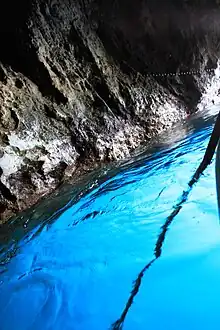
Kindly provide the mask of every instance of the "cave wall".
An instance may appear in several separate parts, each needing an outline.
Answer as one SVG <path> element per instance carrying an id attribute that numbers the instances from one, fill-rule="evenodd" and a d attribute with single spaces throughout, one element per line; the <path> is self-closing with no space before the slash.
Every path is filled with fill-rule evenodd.
<path id="1" fill-rule="evenodd" d="M 220 14 L 218 1 L 124 0 L 113 1 L 95 0 L 27 0 L 21 1 L 9 0 L 0 4 L 0 158 L 0 209 L 2 221 L 33 204 L 41 197 L 59 186 L 64 180 L 76 177 L 83 168 L 93 169 L 97 164 L 125 157 L 133 149 L 196 110 L 205 85 L 212 75 L 206 70 L 216 68 L 219 57 L 219 24 Z M 156 76 L 155 73 L 176 73 L 195 70 L 193 75 Z"/>

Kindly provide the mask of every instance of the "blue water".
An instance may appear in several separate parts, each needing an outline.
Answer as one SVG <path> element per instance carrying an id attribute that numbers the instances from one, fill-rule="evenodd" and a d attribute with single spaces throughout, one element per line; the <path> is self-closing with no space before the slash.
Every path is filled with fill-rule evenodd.
<path id="1" fill-rule="evenodd" d="M 170 214 L 202 158 L 212 129 L 217 109 L 213 108 L 161 136 L 155 144 L 137 151 L 131 159 L 97 171 L 79 184 L 74 186 L 69 185 L 62 191 L 11 222 L 6 229 L 2 228 L 0 238 L 0 330 L 6 330 L 101 330 L 110 329 L 113 323 L 119 319 L 125 307 L 138 274 L 154 257 L 155 244 L 164 222 Z M 162 254 L 143 275 L 138 292 L 124 319 L 123 329 L 128 330 L 196 330 L 216 330 L 220 328 L 220 229 L 217 209 L 214 160 L 192 191 L 188 199 L 167 232 L 162 249 Z"/>

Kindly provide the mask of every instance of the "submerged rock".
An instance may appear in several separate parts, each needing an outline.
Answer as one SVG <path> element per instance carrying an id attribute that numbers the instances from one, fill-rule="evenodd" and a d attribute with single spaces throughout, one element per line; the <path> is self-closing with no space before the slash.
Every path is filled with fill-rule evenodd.
<path id="1" fill-rule="evenodd" d="M 21 2 L 9 0 L 0 6 L 0 37 L 1 42 L 0 63 L 0 210 L 2 221 L 34 204 L 42 196 L 49 193 L 65 180 L 76 176 L 85 168 L 91 169 L 99 163 L 122 158 L 128 155 L 134 148 L 197 110 L 199 105 L 205 106 L 204 94 L 210 87 L 218 62 L 220 52 L 219 41 L 219 29 L 220 9 L 218 1 L 199 1 L 145 0 L 25 0 Z M 216 95 L 218 90 L 215 83 Z"/>

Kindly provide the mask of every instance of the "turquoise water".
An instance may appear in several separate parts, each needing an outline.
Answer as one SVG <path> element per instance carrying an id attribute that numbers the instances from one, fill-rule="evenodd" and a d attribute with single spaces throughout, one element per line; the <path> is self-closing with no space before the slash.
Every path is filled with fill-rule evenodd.
<path id="1" fill-rule="evenodd" d="M 138 151 L 130 159 L 95 173 L 82 183 L 72 187 L 68 186 L 59 194 L 18 218 L 1 231 L 0 240 L 0 330 L 6 330 L 62 330 L 101 330 L 110 329 L 123 312 L 138 274 L 154 257 L 155 245 L 163 224 L 175 205 L 200 162 L 204 154 L 213 125 L 217 108 L 213 108 L 179 126 L 171 132 L 162 135 L 155 144 Z M 164 330 L 214 330 L 220 327 L 219 301 L 220 297 L 220 229 L 217 208 L 215 184 L 215 167 L 213 162 L 193 189 L 188 199 L 166 233 L 161 255 L 144 274 L 137 293 L 123 320 L 123 330 L 143 330 L 147 329 Z"/>

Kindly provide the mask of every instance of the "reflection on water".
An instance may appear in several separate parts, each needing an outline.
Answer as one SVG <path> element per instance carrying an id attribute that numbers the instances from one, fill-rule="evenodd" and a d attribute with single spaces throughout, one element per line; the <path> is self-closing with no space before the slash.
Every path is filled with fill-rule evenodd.
<path id="1" fill-rule="evenodd" d="M 169 132 L 162 135 L 155 144 L 136 152 L 132 158 L 113 167 L 106 168 L 95 173 L 74 187 L 69 186 L 63 187 L 61 192 L 13 221 L 0 231 L 0 330 L 48 329 L 52 330 L 87 330 L 108 329 L 119 318 L 125 307 L 132 288 L 132 284 L 141 270 L 153 259 L 155 246 L 161 227 L 181 195 L 203 156 L 214 121 L 214 115 L 218 109 L 214 108 Z M 149 268 L 142 280 L 140 289 L 125 319 L 124 330 L 164 329 L 171 330 L 219 329 L 220 318 L 218 308 L 220 293 L 220 230 L 217 210 L 214 163 L 212 163 L 195 187 L 167 233 L 161 258 Z"/>

